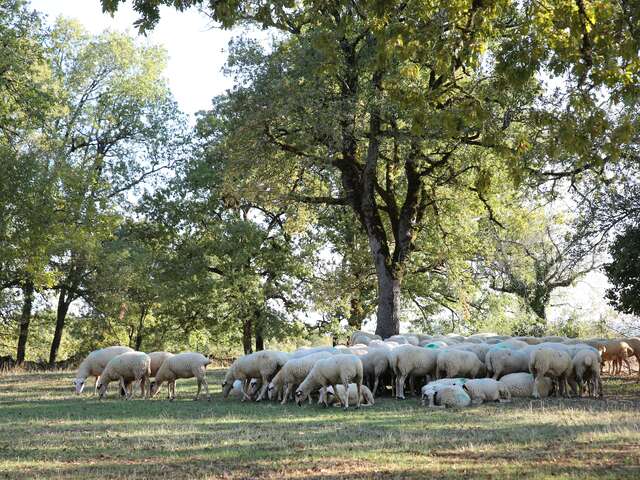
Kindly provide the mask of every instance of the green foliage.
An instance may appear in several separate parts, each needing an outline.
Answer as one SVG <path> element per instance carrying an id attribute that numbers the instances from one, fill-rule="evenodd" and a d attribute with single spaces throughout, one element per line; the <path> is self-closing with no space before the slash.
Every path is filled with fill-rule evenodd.
<path id="1" fill-rule="evenodd" d="M 611 305 L 618 311 L 635 315 L 640 315 L 640 263 L 638 259 L 640 255 L 640 227 L 632 224 L 617 236 L 610 247 L 609 251 L 612 261 L 603 267 L 613 287 L 607 291 L 607 297 Z"/>

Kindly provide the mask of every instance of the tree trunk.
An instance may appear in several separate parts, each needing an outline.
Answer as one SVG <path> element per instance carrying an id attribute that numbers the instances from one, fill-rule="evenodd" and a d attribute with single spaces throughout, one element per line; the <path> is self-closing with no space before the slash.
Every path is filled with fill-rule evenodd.
<path id="1" fill-rule="evenodd" d="M 17 364 L 21 364 L 24 362 L 29 329 L 31 319 L 34 291 L 34 286 L 33 281 L 29 280 L 23 285 L 23 293 L 24 297 L 23 302 L 23 306 L 20 319 L 19 330 L 19 335 L 17 349 L 16 360 Z"/>
<path id="2" fill-rule="evenodd" d="M 141 310 L 138 327 L 136 336 L 134 349 L 139 352 L 140 350 L 143 339 L 144 327 L 144 321 L 146 317 L 147 311 L 147 307 L 142 307 Z"/>
<path id="3" fill-rule="evenodd" d="M 50 351 L 49 363 L 52 367 L 55 363 L 60 345 L 66 318 L 71 301 L 70 300 L 70 295 L 67 297 L 67 290 L 63 287 L 60 291 L 58 301 L 56 316 L 56 322 L 53 340 L 52 341 Z"/>
<path id="4" fill-rule="evenodd" d="M 376 334 L 380 335 L 384 339 L 399 333 L 400 325 L 399 313 L 400 307 L 401 277 L 392 273 L 385 265 L 383 268 L 377 269 L 378 289 L 378 301 Z"/>
<path id="5" fill-rule="evenodd" d="M 263 331 L 260 319 L 261 315 L 260 309 L 256 309 L 254 312 L 255 318 L 255 339 L 256 351 L 260 351 L 264 350 L 264 344 Z"/>
<path id="6" fill-rule="evenodd" d="M 243 344 L 244 354 L 248 354 L 252 353 L 252 319 L 246 319 L 243 324 Z"/>

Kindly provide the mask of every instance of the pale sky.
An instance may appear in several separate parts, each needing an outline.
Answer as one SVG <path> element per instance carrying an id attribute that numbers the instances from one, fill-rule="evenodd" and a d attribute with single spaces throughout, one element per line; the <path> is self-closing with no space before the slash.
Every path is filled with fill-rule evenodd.
<path id="1" fill-rule="evenodd" d="M 181 13 L 172 8 L 162 7 L 161 12 L 161 20 L 157 27 L 147 34 L 147 42 L 162 46 L 168 51 L 169 59 L 166 75 L 171 89 L 181 109 L 186 113 L 191 114 L 210 107 L 211 99 L 232 86 L 231 80 L 222 76 L 221 69 L 225 61 L 228 41 L 240 31 L 229 31 L 213 28 L 208 18 L 193 8 Z M 60 15 L 76 19 L 91 33 L 99 33 L 106 29 L 129 33 L 137 35 L 137 31 L 132 24 L 138 17 L 131 7 L 129 2 L 120 5 L 119 9 L 113 18 L 107 14 L 103 14 L 99 0 L 31 0 L 31 7 L 47 15 L 51 23 Z M 259 35 L 266 39 L 267 35 L 261 32 L 255 32 L 252 36 Z"/>

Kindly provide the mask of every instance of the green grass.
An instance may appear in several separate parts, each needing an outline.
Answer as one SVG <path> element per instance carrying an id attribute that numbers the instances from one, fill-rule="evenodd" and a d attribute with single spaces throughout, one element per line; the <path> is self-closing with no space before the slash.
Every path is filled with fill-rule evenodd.
<path id="1" fill-rule="evenodd" d="M 424 410 L 414 398 L 403 402 L 381 398 L 374 407 L 344 412 L 337 408 L 282 406 L 273 403 L 249 404 L 220 398 L 221 369 L 208 373 L 214 395 L 211 402 L 191 400 L 196 385 L 191 381 L 184 381 L 177 386 L 178 400 L 171 403 L 163 399 L 124 401 L 114 398 L 115 388 L 107 401 L 98 402 L 89 391 L 79 398 L 72 394 L 70 372 L 49 373 L 7 374 L 0 377 L 0 478 L 19 479 L 46 478 L 275 478 L 325 479 L 330 478 L 507 478 L 640 478 L 640 387 L 635 378 L 618 378 L 605 381 L 605 400 L 579 399 L 534 401 L 522 400 L 509 404 L 491 404 L 460 410 Z"/>

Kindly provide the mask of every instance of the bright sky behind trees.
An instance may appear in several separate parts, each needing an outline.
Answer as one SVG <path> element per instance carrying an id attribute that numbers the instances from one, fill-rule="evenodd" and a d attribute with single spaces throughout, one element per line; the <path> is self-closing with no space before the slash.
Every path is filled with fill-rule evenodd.
<path id="1" fill-rule="evenodd" d="M 159 25 L 146 36 L 149 43 L 163 46 L 167 50 L 169 58 L 165 74 L 173 94 L 182 110 L 192 116 L 198 111 L 210 108 L 212 98 L 232 86 L 232 79 L 224 76 L 221 70 L 227 57 L 228 41 L 240 33 L 240 29 L 228 31 L 215 28 L 205 15 L 193 8 L 181 13 L 172 8 L 162 7 Z M 59 15 L 76 19 L 90 32 L 95 34 L 107 29 L 138 34 L 133 24 L 138 17 L 128 2 L 122 5 L 113 17 L 102 12 L 99 0 L 31 0 L 31 7 L 47 15 L 50 23 Z M 552 321 L 566 317 L 577 310 L 578 316 L 587 316 L 594 322 L 601 315 L 612 314 L 603 297 L 608 284 L 606 277 L 600 272 L 592 272 L 574 287 L 558 290 L 554 295 L 548 317 Z M 252 34 L 266 40 L 269 35 L 264 32 L 257 31 Z"/>

